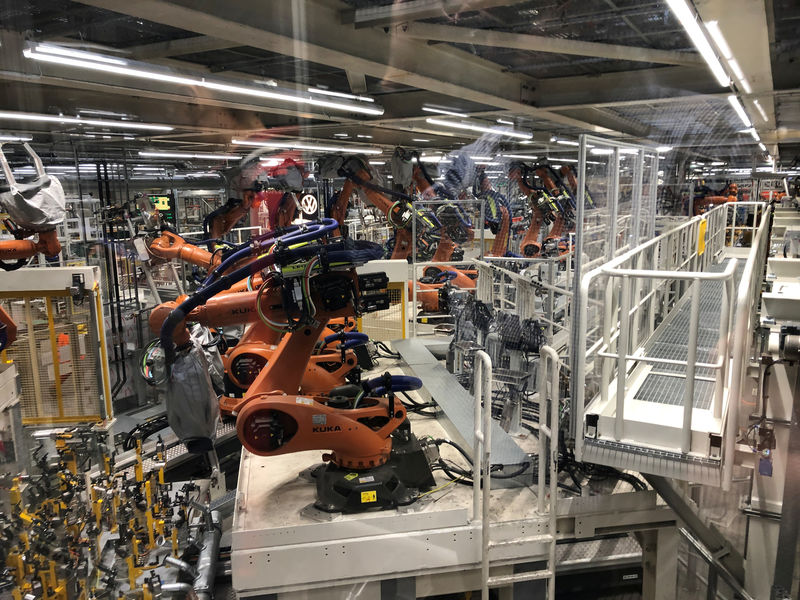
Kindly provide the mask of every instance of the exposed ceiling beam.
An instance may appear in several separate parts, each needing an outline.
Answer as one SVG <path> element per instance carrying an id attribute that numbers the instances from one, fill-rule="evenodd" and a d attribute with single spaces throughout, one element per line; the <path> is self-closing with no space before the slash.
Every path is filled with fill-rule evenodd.
<path id="1" fill-rule="evenodd" d="M 129 47 L 125 49 L 134 58 L 138 60 L 148 60 L 164 58 L 224 49 L 239 46 L 244 44 L 201 35 L 192 37 Z"/>
<path id="2" fill-rule="evenodd" d="M 574 76 L 544 79 L 539 81 L 534 94 L 534 102 L 547 110 L 556 110 L 550 107 L 561 107 L 577 104 L 596 104 L 629 100 L 672 98 L 685 95 L 714 94 L 724 91 L 709 72 L 704 64 L 702 67 L 688 67 L 670 66 L 648 69 L 606 73 L 593 76 Z"/>
<path id="3" fill-rule="evenodd" d="M 395 35 L 427 40 L 524 50 L 538 52 L 595 57 L 619 60 L 687 66 L 696 66 L 704 64 L 701 58 L 694 53 L 661 50 L 612 44 L 591 42 L 535 35 L 425 23 L 414 22 L 400 24 L 390 30 Z"/>
<path id="4" fill-rule="evenodd" d="M 351 28 L 338 22 L 343 3 L 282 0 L 273 0 L 267 14 L 258 0 L 243 0 L 223 5 L 212 0 L 79 0 L 83 3 L 206 35 L 239 42 L 245 39 L 250 46 L 403 84 L 536 117 L 572 127 L 580 127 L 593 132 L 609 134 L 618 133 L 601 126 L 537 108 L 529 104 L 531 79 L 508 73 L 500 65 L 486 66 L 467 62 L 416 40 L 391 37 L 378 30 L 364 29 L 355 37 Z"/>
<path id="5" fill-rule="evenodd" d="M 481 10 L 494 7 L 518 3 L 522 0 L 411 0 L 406 2 L 389 4 L 389 5 L 342 10 L 340 14 L 342 24 L 352 24 L 357 28 L 389 25 L 396 22 L 439 17 L 474 10 Z"/>
<path id="6" fill-rule="evenodd" d="M 364 74 L 348 70 L 346 73 L 350 90 L 354 94 L 362 94 L 367 92 L 367 86 L 366 79 Z"/>

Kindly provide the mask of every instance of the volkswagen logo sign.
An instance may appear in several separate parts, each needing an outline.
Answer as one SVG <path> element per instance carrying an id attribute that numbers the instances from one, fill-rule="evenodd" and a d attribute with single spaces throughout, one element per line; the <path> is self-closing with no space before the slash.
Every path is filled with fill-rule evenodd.
<path id="1" fill-rule="evenodd" d="M 300 200 L 300 207 L 303 213 L 307 215 L 316 217 L 318 210 L 318 203 L 317 199 L 314 195 L 309 193 L 302 196 Z"/>

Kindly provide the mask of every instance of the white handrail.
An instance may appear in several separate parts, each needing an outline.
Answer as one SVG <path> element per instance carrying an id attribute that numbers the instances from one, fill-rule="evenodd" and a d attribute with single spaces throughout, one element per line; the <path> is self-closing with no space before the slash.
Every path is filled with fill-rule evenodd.
<path id="1" fill-rule="evenodd" d="M 477 519 L 477 514 L 481 515 L 481 558 L 482 600 L 488 600 L 490 522 L 489 517 L 491 431 L 491 412 L 492 366 L 490 357 L 486 352 L 478 350 L 474 355 L 474 434 L 473 457 L 473 520 Z"/>
<path id="2" fill-rule="evenodd" d="M 718 369 L 713 401 L 714 417 L 722 417 L 722 401 L 728 370 L 731 327 L 735 306 L 737 314 L 751 314 L 753 265 L 764 246 L 764 202 L 739 202 L 719 206 L 703 216 L 698 216 L 586 273 L 581 280 L 580 295 L 576 312 L 581 325 L 578 330 L 575 360 L 574 422 L 577 456 L 582 456 L 586 370 L 587 356 L 593 355 L 603 360 L 601 390 L 604 400 L 608 399 L 606 388 L 611 376 L 610 356 L 617 359 L 617 383 L 615 439 L 623 439 L 625 378 L 629 361 L 661 362 L 628 350 L 631 334 L 629 325 L 635 314 L 649 303 L 651 310 L 656 299 L 652 290 L 630 308 L 631 279 L 644 278 L 691 282 L 691 325 L 687 361 L 679 361 L 687 367 L 684 401 L 683 429 L 680 446 L 683 452 L 690 451 L 694 379 L 695 369 L 711 367 Z M 719 351 L 721 363 L 717 365 L 696 364 L 696 339 L 700 280 L 722 280 L 724 284 L 719 330 Z M 736 267 L 735 261 L 731 260 L 723 273 L 710 273 L 704 270 L 723 249 L 729 229 L 734 231 L 730 239 L 734 239 L 736 230 L 754 230 L 760 216 L 762 221 L 755 236 L 735 305 L 732 297 L 733 277 Z M 605 313 L 601 323 L 605 328 L 601 337 L 587 353 L 586 346 L 590 326 L 596 328 L 588 322 L 589 294 L 593 281 L 600 276 L 608 276 Z M 741 377 L 741 364 L 736 364 L 744 355 L 742 346 L 749 322 L 742 323 L 740 316 L 735 334 L 734 363 L 731 374 L 731 398 L 738 398 L 733 389 L 734 377 Z M 612 306 L 611 281 L 615 277 L 622 278 L 622 292 L 619 309 L 620 323 L 616 331 L 610 321 L 618 309 Z M 702 219 L 707 219 L 708 229 L 705 253 L 700 252 L 698 238 Z M 736 224 L 736 215 L 740 208 L 753 214 L 753 225 Z M 727 422 L 728 438 L 735 438 L 734 417 Z M 644 255 L 655 264 L 653 269 L 641 269 Z M 664 258 L 677 270 L 658 270 Z M 610 351 L 616 338 L 616 354 Z M 733 211 L 733 226 L 727 224 Z M 726 446 L 726 457 L 734 451 Z M 723 471 L 729 480 L 731 473 Z M 636 294 L 643 290 L 637 286 Z M 727 415 L 731 414 L 730 402 Z M 649 328 L 645 333 L 651 335 Z"/>
<path id="3" fill-rule="evenodd" d="M 729 399 L 725 432 L 722 478 L 722 488 L 727 492 L 730 488 L 735 455 L 735 446 L 738 429 L 738 410 L 747 364 L 749 363 L 752 322 L 755 312 L 757 299 L 756 292 L 760 287 L 766 265 L 766 255 L 769 244 L 768 235 L 772 218 L 772 209 L 767 213 L 762 213 L 762 219 L 752 243 L 738 289 L 735 307 L 735 322 L 733 330 L 733 348 L 730 375 Z M 757 278 L 755 268 L 760 270 Z"/>
<path id="4" fill-rule="evenodd" d="M 552 573 L 548 581 L 548 589 L 547 598 L 551 600 L 555 599 L 555 552 L 556 548 L 555 539 L 557 524 L 557 515 L 556 506 L 558 490 L 558 441 L 560 412 L 559 357 L 555 350 L 549 346 L 541 346 L 539 351 L 540 357 L 539 398 L 539 417 L 540 421 L 539 434 L 538 495 L 538 511 L 540 515 L 544 512 L 545 466 L 549 457 L 549 492 L 550 498 L 548 532 L 553 538 L 550 543 L 548 566 Z M 548 382 L 552 386 L 550 399 L 550 427 L 543 427 L 542 423 L 545 419 L 548 396 L 547 392 Z M 546 375 L 548 361 L 550 367 L 549 376 Z"/>

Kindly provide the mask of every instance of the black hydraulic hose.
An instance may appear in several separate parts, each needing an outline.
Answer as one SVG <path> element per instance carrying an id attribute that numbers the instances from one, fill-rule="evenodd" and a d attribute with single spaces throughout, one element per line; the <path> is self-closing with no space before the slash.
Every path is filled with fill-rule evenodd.
<path id="1" fill-rule="evenodd" d="M 175 349 L 173 341 L 174 331 L 190 312 L 207 301 L 216 294 L 228 289 L 235 283 L 257 273 L 267 267 L 277 263 L 284 264 L 316 255 L 324 248 L 327 262 L 332 263 L 344 262 L 361 264 L 381 257 L 384 249 L 378 244 L 362 240 L 347 242 L 343 241 L 325 246 L 314 244 L 291 249 L 278 249 L 271 254 L 267 254 L 244 266 L 226 275 L 221 276 L 199 290 L 172 311 L 162 325 L 159 335 L 164 352 L 166 366 L 171 365 L 175 359 Z M 295 243 L 298 239 L 292 238 L 290 243 Z"/>

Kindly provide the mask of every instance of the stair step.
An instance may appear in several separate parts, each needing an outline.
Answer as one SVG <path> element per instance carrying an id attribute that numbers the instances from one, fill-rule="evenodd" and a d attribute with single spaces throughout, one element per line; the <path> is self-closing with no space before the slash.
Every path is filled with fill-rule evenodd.
<path id="1" fill-rule="evenodd" d="M 528 581 L 548 579 L 553 576 L 553 572 L 549 569 L 532 571 L 508 575 L 493 576 L 488 578 L 488 587 L 500 587 Z"/>

